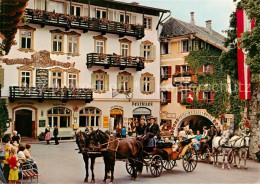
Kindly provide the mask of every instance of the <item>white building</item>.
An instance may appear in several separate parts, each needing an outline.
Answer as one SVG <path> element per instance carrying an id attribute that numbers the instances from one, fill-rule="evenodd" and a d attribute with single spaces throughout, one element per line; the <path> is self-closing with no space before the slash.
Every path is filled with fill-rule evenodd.
<path id="1" fill-rule="evenodd" d="M 158 40 L 157 25 L 161 14 L 169 11 L 160 9 L 141 6 L 136 3 L 127 3 L 106 0 L 100 1 L 89 0 L 87 4 L 79 3 L 75 0 L 70 1 L 60 0 L 30 0 L 25 14 L 29 23 L 22 23 L 15 37 L 17 44 L 12 46 L 10 52 L 1 62 L 1 72 L 4 79 L 2 86 L 2 98 L 8 99 L 8 108 L 11 121 L 8 131 L 16 130 L 23 136 L 36 138 L 45 128 L 48 124 L 52 127 L 58 126 L 62 136 L 68 136 L 73 134 L 73 129 L 89 127 L 113 130 L 116 126 L 120 128 L 143 115 L 159 117 L 160 105 L 160 44 Z"/>

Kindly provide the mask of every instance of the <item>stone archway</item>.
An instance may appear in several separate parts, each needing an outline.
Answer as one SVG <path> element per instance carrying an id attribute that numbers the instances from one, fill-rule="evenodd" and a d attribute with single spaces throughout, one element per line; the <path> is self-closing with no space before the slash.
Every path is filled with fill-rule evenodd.
<path id="1" fill-rule="evenodd" d="M 207 119 L 209 121 L 215 126 L 220 125 L 221 127 L 221 123 L 216 118 L 212 116 L 208 113 L 204 111 L 198 110 L 192 110 L 194 111 L 189 111 L 182 114 L 174 121 L 176 122 L 173 122 L 172 128 L 174 131 L 174 135 L 177 136 L 178 132 L 178 128 L 180 127 L 184 120 L 191 116 L 200 116 Z"/>

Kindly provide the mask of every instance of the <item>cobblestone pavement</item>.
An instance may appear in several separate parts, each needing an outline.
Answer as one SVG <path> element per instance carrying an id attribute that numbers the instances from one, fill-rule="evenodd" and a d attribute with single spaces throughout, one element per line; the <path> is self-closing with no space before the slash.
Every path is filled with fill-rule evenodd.
<path id="1" fill-rule="evenodd" d="M 249 170 L 233 168 L 230 170 L 222 170 L 220 166 L 215 166 L 201 162 L 199 162 L 195 170 L 191 173 L 186 173 L 183 169 L 181 161 L 177 161 L 177 166 L 171 171 L 164 171 L 160 177 L 155 178 L 149 173 L 147 173 L 145 167 L 142 175 L 138 177 L 138 182 L 131 181 L 129 176 L 126 171 L 124 162 L 116 162 L 115 173 L 115 179 L 114 183 L 118 184 L 125 183 L 145 183 L 154 184 L 161 183 L 159 184 L 170 183 L 260 183 L 260 164 L 250 160 L 248 162 Z M 75 151 L 76 146 L 75 142 L 66 142 L 59 145 L 55 145 L 33 144 L 32 147 L 32 154 L 38 165 L 40 173 L 39 180 L 40 183 L 59 183 L 63 184 L 68 183 L 83 183 L 85 174 L 84 163 L 82 157 L 82 155 Z M 102 158 L 98 158 L 96 162 L 95 167 L 96 183 L 101 183 L 104 176 L 104 164 Z"/>

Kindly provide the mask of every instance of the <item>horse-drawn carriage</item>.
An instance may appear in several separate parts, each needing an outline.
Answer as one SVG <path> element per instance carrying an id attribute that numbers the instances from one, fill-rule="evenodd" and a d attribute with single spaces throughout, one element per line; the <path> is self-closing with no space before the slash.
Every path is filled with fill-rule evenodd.
<path id="1" fill-rule="evenodd" d="M 196 150 L 193 148 L 191 139 L 186 139 L 188 140 L 181 141 L 179 150 L 175 152 L 173 152 L 172 147 L 172 143 L 168 142 L 169 143 L 157 143 L 155 147 L 145 147 L 143 152 L 144 160 L 144 166 L 146 166 L 147 170 L 149 169 L 151 173 L 154 177 L 156 177 L 160 176 L 163 170 L 163 169 L 168 170 L 172 170 L 176 164 L 176 160 L 178 160 L 182 159 L 182 163 L 183 167 L 186 172 L 192 172 L 196 167 L 198 158 Z M 129 163 L 130 162 L 126 162 L 126 169 L 129 174 L 132 174 L 133 169 Z"/>

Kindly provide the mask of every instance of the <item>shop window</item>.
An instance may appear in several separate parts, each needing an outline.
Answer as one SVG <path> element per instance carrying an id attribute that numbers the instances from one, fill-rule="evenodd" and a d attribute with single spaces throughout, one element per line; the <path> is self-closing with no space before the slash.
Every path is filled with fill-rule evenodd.
<path id="1" fill-rule="evenodd" d="M 118 91 L 122 93 L 129 92 L 129 91 L 133 91 L 133 76 L 131 76 L 131 74 L 127 72 L 122 72 L 117 76 L 118 82 L 117 80 L 118 86 Z"/>
<path id="2" fill-rule="evenodd" d="M 91 107 L 87 107 L 89 108 L 85 108 L 81 110 L 80 111 L 79 115 L 80 113 L 79 127 L 100 127 L 101 115 L 101 110 L 97 108 Z"/>
<path id="3" fill-rule="evenodd" d="M 94 91 L 95 92 L 100 93 L 104 93 L 109 90 L 109 75 L 105 72 L 101 70 L 96 70 L 98 71 L 94 71 L 92 75 L 92 87 Z"/>
<path id="4" fill-rule="evenodd" d="M 155 92 L 155 78 L 152 74 L 146 73 L 144 74 L 142 74 L 141 77 L 141 93 L 146 94 L 151 94 Z"/>
<path id="5" fill-rule="evenodd" d="M 47 113 L 48 119 L 48 123 L 51 128 L 54 128 L 56 126 L 59 128 L 70 128 L 71 126 L 71 114 L 72 114 L 70 109 L 63 107 L 55 107 L 53 108 L 48 110 Z"/>
<path id="6" fill-rule="evenodd" d="M 152 18 L 144 17 L 144 28 L 150 30 L 152 30 Z"/>

